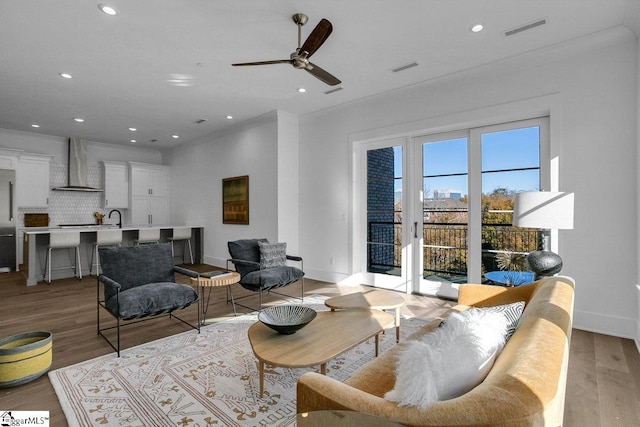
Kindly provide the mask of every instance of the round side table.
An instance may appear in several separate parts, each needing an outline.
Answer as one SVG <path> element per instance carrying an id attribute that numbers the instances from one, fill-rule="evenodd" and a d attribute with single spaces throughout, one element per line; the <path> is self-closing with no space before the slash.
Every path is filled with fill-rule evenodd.
<path id="1" fill-rule="evenodd" d="M 206 315 L 210 299 L 211 292 L 214 287 L 218 287 L 227 286 L 227 304 L 230 298 L 232 303 L 234 314 L 234 316 L 237 315 L 233 295 L 230 289 L 231 285 L 239 282 L 240 278 L 240 274 L 233 271 L 212 271 L 214 272 L 200 273 L 199 277 L 190 279 L 192 286 L 196 286 L 200 295 L 201 324 L 204 326 L 206 321 Z M 208 290 L 205 301 L 205 289 L 209 289 Z"/>
<path id="2" fill-rule="evenodd" d="M 337 309 L 366 309 L 389 310 L 394 310 L 395 312 L 396 342 L 400 340 L 400 308 L 405 305 L 405 300 L 401 295 L 395 292 L 380 289 L 354 293 L 330 298 L 325 301 L 325 305 L 333 311 Z"/>

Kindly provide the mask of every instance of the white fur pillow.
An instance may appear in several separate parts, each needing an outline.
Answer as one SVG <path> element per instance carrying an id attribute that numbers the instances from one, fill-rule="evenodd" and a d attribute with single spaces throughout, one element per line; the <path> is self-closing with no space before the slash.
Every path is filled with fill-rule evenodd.
<path id="1" fill-rule="evenodd" d="M 483 381 L 490 370 L 496 357 L 504 346 L 509 321 L 505 315 L 499 312 L 481 309 L 470 309 L 461 313 L 456 312 L 449 315 L 441 326 L 418 341 L 408 341 L 401 344 L 405 347 L 399 352 L 396 371 L 396 382 L 393 390 L 386 393 L 385 398 L 398 403 L 401 406 L 415 406 L 423 410 L 435 402 L 454 398 L 467 392 Z"/>

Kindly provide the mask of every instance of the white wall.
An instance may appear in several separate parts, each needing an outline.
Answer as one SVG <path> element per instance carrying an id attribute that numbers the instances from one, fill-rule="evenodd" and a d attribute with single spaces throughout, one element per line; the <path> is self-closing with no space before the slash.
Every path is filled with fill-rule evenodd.
<path id="1" fill-rule="evenodd" d="M 619 28 L 578 42 L 574 46 L 564 45 L 551 52 L 535 52 L 528 56 L 425 84 L 300 117 L 300 224 L 301 248 L 309 276 L 329 280 L 341 280 L 356 272 L 350 261 L 351 242 L 350 205 L 351 172 L 349 140 L 355 135 L 394 133 L 399 129 L 419 131 L 418 125 L 428 124 L 427 132 L 455 128 L 454 118 L 463 126 L 467 116 L 471 122 L 485 116 L 483 112 L 495 110 L 503 112 L 496 122 L 537 112 L 526 110 L 540 97 L 553 99 L 546 110 L 552 113 L 552 154 L 558 156 L 560 170 L 559 188 L 576 193 L 575 230 L 561 232 L 559 251 L 564 261 L 563 273 L 577 279 L 575 327 L 625 337 L 635 337 L 637 313 L 635 287 L 638 275 L 637 236 L 637 179 L 629 179 L 636 176 L 636 132 L 637 62 L 638 52 L 637 41 L 630 31 Z M 335 257 L 335 264 L 329 264 L 330 257 Z"/>
<path id="2" fill-rule="evenodd" d="M 165 163 L 171 166 L 171 187 L 170 198 L 171 222 L 203 225 L 205 229 L 204 234 L 204 261 L 212 265 L 225 266 L 228 258 L 227 241 L 245 238 L 260 238 L 265 237 L 274 242 L 278 241 L 278 129 L 277 116 L 275 112 L 250 121 L 220 135 L 213 135 L 196 143 L 174 149 L 164 155 Z M 249 208 L 250 212 L 249 225 L 222 224 L 222 178 L 249 175 Z"/>

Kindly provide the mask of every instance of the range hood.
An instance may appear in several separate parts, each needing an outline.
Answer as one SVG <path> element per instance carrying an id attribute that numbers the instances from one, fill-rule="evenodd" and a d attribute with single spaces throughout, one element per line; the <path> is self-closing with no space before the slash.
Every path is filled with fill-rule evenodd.
<path id="1" fill-rule="evenodd" d="M 94 192 L 103 192 L 103 190 L 88 186 L 88 181 L 87 176 L 88 172 L 87 163 L 87 141 L 79 138 L 69 138 L 68 161 L 68 186 L 53 188 L 53 190 L 58 191 Z"/>

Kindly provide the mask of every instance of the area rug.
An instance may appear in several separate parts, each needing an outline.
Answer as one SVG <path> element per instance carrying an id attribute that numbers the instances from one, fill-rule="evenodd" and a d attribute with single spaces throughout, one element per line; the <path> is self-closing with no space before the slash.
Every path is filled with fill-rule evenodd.
<path id="1" fill-rule="evenodd" d="M 121 351 L 121 358 L 111 354 L 50 372 L 49 376 L 70 426 L 178 426 L 182 427 L 235 426 L 295 426 L 296 396 L 296 382 L 299 375 L 317 368 L 291 369 L 268 366 L 265 370 L 265 391 L 263 399 L 259 397 L 259 379 L 256 361 L 247 338 L 247 329 L 258 317 L 253 313 L 203 327 L 200 334 L 189 331 Z M 343 382 L 374 357 L 374 342 L 373 338 L 327 363 L 327 375 Z M 401 334 L 406 336 L 425 324 L 424 320 L 413 318 L 404 319 L 401 324 Z M 305 298 L 304 304 L 318 310 L 326 310 L 323 301 L 326 297 L 314 295 Z M 380 334 L 380 352 L 385 351 L 395 343 L 395 333 Z"/>

